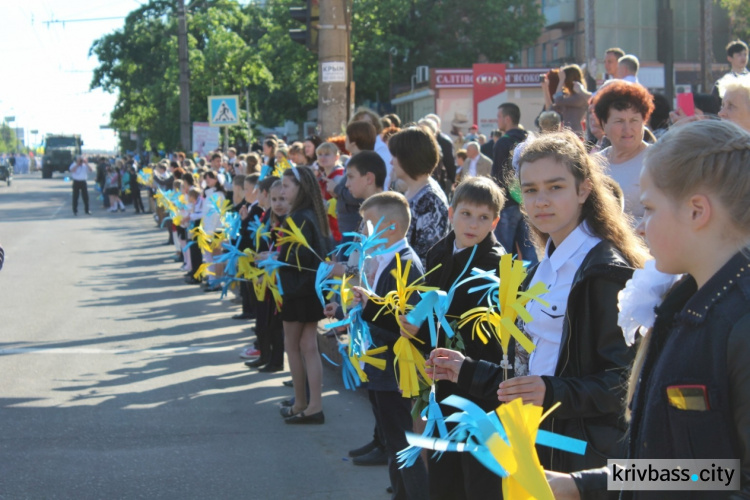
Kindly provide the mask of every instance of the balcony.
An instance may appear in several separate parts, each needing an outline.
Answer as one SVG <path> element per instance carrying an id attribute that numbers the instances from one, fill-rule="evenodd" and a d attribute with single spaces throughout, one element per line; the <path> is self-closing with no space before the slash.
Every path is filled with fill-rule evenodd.
<path id="1" fill-rule="evenodd" d="M 542 3 L 543 7 L 543 13 L 546 19 L 545 25 L 545 29 L 566 29 L 573 28 L 577 16 L 575 0 L 547 0 Z"/>

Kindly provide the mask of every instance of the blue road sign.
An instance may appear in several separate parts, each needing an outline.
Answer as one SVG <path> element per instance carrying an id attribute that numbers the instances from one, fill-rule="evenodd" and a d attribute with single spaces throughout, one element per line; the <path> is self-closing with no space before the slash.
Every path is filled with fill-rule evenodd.
<path id="1" fill-rule="evenodd" d="M 239 124 L 239 117 L 238 96 L 233 95 L 223 96 L 208 96 L 209 124 L 215 126 L 227 126 Z"/>

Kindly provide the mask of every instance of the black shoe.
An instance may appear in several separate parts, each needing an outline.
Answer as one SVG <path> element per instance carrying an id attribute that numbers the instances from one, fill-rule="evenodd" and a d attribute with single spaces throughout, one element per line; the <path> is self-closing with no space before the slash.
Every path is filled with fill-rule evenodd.
<path id="1" fill-rule="evenodd" d="M 247 361 L 244 363 L 247 367 L 252 368 L 259 368 L 265 365 L 269 362 L 261 358 L 259 358 L 251 361 Z"/>
<path id="2" fill-rule="evenodd" d="M 292 398 L 291 398 L 284 400 L 280 403 L 281 407 L 291 407 L 294 405 L 295 399 L 293 396 Z"/>
<path id="3" fill-rule="evenodd" d="M 363 456 L 369 453 L 380 446 L 373 440 L 365 445 L 356 449 L 351 450 L 347 453 L 349 457 L 358 457 Z"/>
<path id="4" fill-rule="evenodd" d="M 393 489 L 392 486 L 388 486 L 386 489 L 387 493 L 391 494 L 393 493 Z"/>
<path id="5" fill-rule="evenodd" d="M 239 314 L 232 316 L 231 319 L 238 320 L 247 320 L 254 319 L 252 316 L 244 314 Z"/>
<path id="6" fill-rule="evenodd" d="M 264 373 L 273 373 L 283 371 L 283 366 L 280 366 L 268 364 L 262 368 L 261 368 L 257 371 Z"/>
<path id="7" fill-rule="evenodd" d="M 283 382 L 283 385 L 287 387 L 292 387 L 293 389 L 293 382 L 290 380 L 288 380 Z"/>
<path id="8" fill-rule="evenodd" d="M 380 448 L 376 448 L 365 455 L 360 456 L 353 459 L 354 465 L 365 466 L 388 465 L 388 458 L 387 454 L 384 449 Z"/>
<path id="9" fill-rule="evenodd" d="M 191 276 L 187 276 L 184 281 L 188 284 L 200 284 L 200 281 Z"/>
<path id="10" fill-rule="evenodd" d="M 284 422 L 288 424 L 324 424 L 325 420 L 323 411 L 310 415 L 305 415 L 304 411 L 284 419 Z"/>

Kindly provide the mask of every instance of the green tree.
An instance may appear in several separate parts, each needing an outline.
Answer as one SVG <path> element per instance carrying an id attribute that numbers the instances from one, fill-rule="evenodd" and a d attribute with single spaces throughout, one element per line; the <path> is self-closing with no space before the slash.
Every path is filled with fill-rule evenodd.
<path id="1" fill-rule="evenodd" d="M 733 35 L 738 39 L 744 40 L 746 42 L 750 41 L 750 2 L 747 0 L 719 0 L 721 5 L 728 11 Z"/>
<path id="2" fill-rule="evenodd" d="M 417 66 L 466 68 L 477 62 L 505 62 L 517 55 L 523 46 L 536 40 L 543 26 L 544 18 L 535 0 L 417 0 L 406 2 L 399 0 L 355 0 L 353 6 L 352 33 L 354 68 L 358 97 L 371 99 L 388 97 L 389 70 L 387 59 L 389 52 L 396 53 L 393 57 L 393 82 L 408 82 Z"/>

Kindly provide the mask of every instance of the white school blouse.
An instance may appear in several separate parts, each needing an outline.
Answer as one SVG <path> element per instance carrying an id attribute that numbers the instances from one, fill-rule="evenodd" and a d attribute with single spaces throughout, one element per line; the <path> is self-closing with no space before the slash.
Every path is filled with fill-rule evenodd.
<path id="1" fill-rule="evenodd" d="M 531 300 L 525 307 L 534 320 L 524 325 L 524 329 L 536 347 L 529 355 L 529 375 L 554 376 L 558 358 L 568 297 L 575 274 L 590 250 L 602 240 L 592 235 L 585 222 L 580 225 L 555 249 L 550 239 L 547 243 L 544 258 L 539 264 L 528 288 L 539 282 L 544 283 L 550 291 L 540 297 L 550 304 L 546 306 Z"/>

